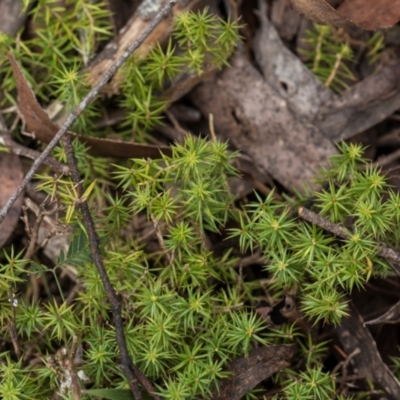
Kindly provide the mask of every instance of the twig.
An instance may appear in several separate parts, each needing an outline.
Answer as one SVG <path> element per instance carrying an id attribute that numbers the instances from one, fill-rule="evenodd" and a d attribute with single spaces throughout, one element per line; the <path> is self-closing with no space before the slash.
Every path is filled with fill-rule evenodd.
<path id="1" fill-rule="evenodd" d="M 3 116 L 0 111 L 0 133 L 3 133 L 0 136 L 0 144 L 3 144 L 5 146 L 14 154 L 26 157 L 35 160 L 40 156 L 40 152 L 25 147 L 13 141 L 9 130 L 7 126 Z M 65 175 L 69 174 L 68 166 L 59 162 L 52 157 L 47 157 L 43 162 L 55 170 Z"/>
<path id="2" fill-rule="evenodd" d="M 217 140 L 216 133 L 215 134 L 214 119 L 213 114 L 210 113 L 209 116 L 209 128 L 211 137 L 214 142 L 218 141 Z"/>
<path id="3" fill-rule="evenodd" d="M 99 240 L 91 214 L 86 200 L 81 200 L 78 204 L 83 217 L 84 224 L 87 230 L 92 258 L 100 277 L 110 305 L 115 327 L 116 335 L 116 339 L 121 356 L 121 367 L 128 380 L 130 388 L 135 400 L 141 400 L 142 396 L 138 386 L 138 380 L 154 398 L 158 398 L 154 394 L 155 390 L 150 383 L 133 363 L 129 355 L 124 332 L 124 328 L 121 310 L 121 305 L 117 295 L 111 283 L 106 270 L 100 253 Z M 78 170 L 73 148 L 70 137 L 64 136 L 63 141 L 71 173 L 71 177 L 76 187 L 77 193 L 81 199 L 84 192 L 81 181 L 80 175 Z"/>
<path id="4" fill-rule="evenodd" d="M 356 348 L 352 353 L 347 356 L 346 356 L 345 360 L 338 363 L 333 370 L 331 374 L 331 376 L 334 376 L 339 369 L 342 369 L 343 372 L 342 373 L 343 378 L 346 378 L 347 376 L 347 369 L 348 365 L 353 358 L 357 355 L 360 354 L 360 349 L 358 348 Z"/>
<path id="5" fill-rule="evenodd" d="M 17 189 L 8 200 L 4 206 L 0 211 L 0 224 L 11 208 L 15 201 L 22 192 L 33 177 L 40 166 L 48 156 L 63 136 L 67 133 L 68 129 L 79 116 L 97 95 L 102 88 L 114 75 L 129 57 L 147 38 L 170 11 L 176 3 L 176 0 L 169 0 L 165 6 L 159 11 L 149 25 L 133 43 L 127 48 L 120 58 L 116 61 L 102 78 L 91 90 L 88 94 L 71 113 L 65 122 L 38 158 L 34 162 L 30 169 Z"/>
<path id="6" fill-rule="evenodd" d="M 2 135 L 0 138 L 0 143 L 7 147 L 11 153 L 31 159 L 36 160 L 40 156 L 40 152 L 36 151 L 37 150 L 30 149 L 15 142 L 7 135 Z M 69 170 L 68 166 L 64 164 L 59 162 L 52 157 L 47 157 L 43 163 L 49 166 L 54 170 L 65 175 L 69 175 Z"/>
<path id="7" fill-rule="evenodd" d="M 8 325 L 8 328 L 10 336 L 17 358 L 20 359 L 21 357 L 21 349 L 19 345 L 18 338 L 18 336 L 16 326 L 16 316 L 15 309 L 17 300 L 14 295 L 11 288 L 10 287 L 9 294 L 9 299 L 11 306 L 11 317 L 10 321 Z"/>
<path id="8" fill-rule="evenodd" d="M 265 264 L 266 262 L 264 258 L 262 257 L 261 250 L 257 249 L 254 253 L 241 259 L 240 259 L 233 264 L 231 268 L 236 268 L 247 267 L 251 265 L 258 264 Z"/>
<path id="9" fill-rule="evenodd" d="M 333 68 L 329 76 L 324 85 L 329 88 L 336 77 L 338 71 L 341 65 L 343 55 L 342 53 L 338 53 L 337 55 L 336 53 L 336 60 Z"/>
<path id="10" fill-rule="evenodd" d="M 298 215 L 305 220 L 314 224 L 334 234 L 339 237 L 346 239 L 350 239 L 350 234 L 341 225 L 333 223 L 316 213 L 304 207 L 300 207 L 298 210 Z M 394 249 L 388 246 L 383 243 L 381 243 L 379 248 L 378 255 L 386 259 L 392 266 L 399 275 L 400 272 L 400 253 Z"/>
<path id="11" fill-rule="evenodd" d="M 298 210 L 298 215 L 305 220 L 326 230 L 344 239 L 349 239 L 350 237 L 349 233 L 340 225 L 331 222 L 320 215 L 304 207 L 300 207 Z"/>
<path id="12" fill-rule="evenodd" d="M 38 241 L 39 235 L 39 231 L 43 221 L 48 225 L 50 220 L 49 216 L 55 214 L 59 210 L 56 202 L 52 209 L 46 210 L 45 207 L 46 199 L 42 204 L 38 206 L 28 198 L 23 202 L 25 203 L 22 208 L 24 215 L 23 220 L 25 224 L 25 230 L 28 236 L 29 240 L 29 244 L 25 253 L 23 259 L 27 261 L 32 259 L 37 250 L 46 246 L 49 239 L 56 234 L 55 230 L 47 234 L 43 241 L 39 245 Z M 27 211 L 28 208 L 35 214 L 36 218 L 34 225 L 32 229 L 30 227 Z"/>
<path id="13" fill-rule="evenodd" d="M 174 115 L 173 113 L 168 110 L 165 112 L 168 118 L 171 122 L 176 131 L 180 134 L 179 141 L 177 140 L 179 143 L 183 143 L 185 137 L 186 137 L 190 134 L 184 129 L 183 129 L 177 119 Z"/>

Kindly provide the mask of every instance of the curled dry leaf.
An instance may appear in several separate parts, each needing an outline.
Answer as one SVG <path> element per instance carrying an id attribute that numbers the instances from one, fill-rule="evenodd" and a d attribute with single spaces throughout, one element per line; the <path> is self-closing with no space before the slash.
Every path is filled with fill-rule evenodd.
<path id="1" fill-rule="evenodd" d="M 37 101 L 34 93 L 25 78 L 18 64 L 13 56 L 9 54 L 10 61 L 16 81 L 18 96 L 18 102 L 19 108 L 28 129 L 38 139 L 44 142 L 50 142 L 57 132 L 59 128 L 48 116 Z M 103 139 L 79 135 L 72 132 L 67 132 L 72 138 L 76 138 L 87 145 L 91 154 L 104 157 L 129 158 L 159 158 L 161 154 L 171 155 L 171 148 L 164 146 L 160 147 L 116 140 L 112 139 Z"/>
<path id="2" fill-rule="evenodd" d="M 23 178 L 22 166 L 18 156 L 17 155 L 0 152 L 0 208 L 3 207 L 10 197 L 15 191 Z M 19 196 L 6 216 L 0 224 L 0 248 L 5 244 L 17 225 L 20 215 L 23 200 L 23 196 Z"/>
<path id="3" fill-rule="evenodd" d="M 332 25 L 354 31 L 357 27 L 367 30 L 375 30 L 379 28 L 387 28 L 392 26 L 400 20 L 400 0 L 346 0 L 336 11 L 326 0 L 291 0 L 292 7 L 300 14 L 313 21 L 319 23 Z"/>

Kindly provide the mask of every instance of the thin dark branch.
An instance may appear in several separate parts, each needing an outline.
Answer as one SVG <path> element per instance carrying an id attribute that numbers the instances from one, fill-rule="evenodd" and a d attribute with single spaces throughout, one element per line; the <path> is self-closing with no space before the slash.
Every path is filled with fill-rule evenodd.
<path id="1" fill-rule="evenodd" d="M 298 210 L 298 215 L 305 220 L 326 230 L 341 238 L 345 239 L 349 239 L 350 233 L 344 228 L 340 225 L 331 222 L 320 215 L 304 207 L 300 207 Z M 379 248 L 378 255 L 386 259 L 392 266 L 399 275 L 400 273 L 400 253 L 394 249 L 388 246 L 383 243 L 380 243 Z"/>
<path id="2" fill-rule="evenodd" d="M 63 136 L 67 133 L 68 129 L 85 109 L 94 99 L 102 88 L 114 75 L 129 57 L 147 38 L 170 11 L 177 0 L 169 0 L 165 6 L 159 11 L 149 25 L 142 33 L 125 51 L 122 55 L 112 66 L 103 77 L 91 90 L 88 94 L 71 113 L 63 125 L 38 158 L 34 162 L 32 166 L 17 189 L 9 199 L 0 211 L 0 224 L 11 208 L 15 201 L 25 188 L 41 165 L 58 143 Z"/>
<path id="3" fill-rule="evenodd" d="M 0 144 L 5 146 L 14 154 L 25 157 L 35 160 L 40 156 L 40 152 L 25 147 L 13 141 L 13 140 L 6 124 L 3 116 L 0 112 Z M 59 162 L 52 157 L 48 157 L 44 160 L 44 164 L 47 164 L 55 170 L 65 175 L 69 175 L 69 170 L 67 166 Z"/>
<path id="4" fill-rule="evenodd" d="M 124 332 L 124 326 L 121 311 L 121 305 L 117 295 L 111 283 L 106 270 L 100 253 L 99 240 L 91 214 L 86 200 L 81 200 L 78 204 L 83 217 L 83 221 L 87 231 L 92 258 L 100 277 L 108 299 L 110 304 L 116 333 L 116 339 L 119 349 L 121 357 L 121 367 L 128 380 L 133 395 L 135 400 L 141 400 L 142 396 L 138 384 L 138 380 L 156 400 L 158 398 L 154 393 L 155 391 L 151 384 L 133 363 L 129 355 Z M 73 147 L 69 136 L 64 136 L 63 141 L 71 173 L 71 177 L 75 185 L 80 198 L 84 192 L 74 153 Z"/>
<path id="5" fill-rule="evenodd" d="M 303 219 L 328 231 L 341 238 L 345 239 L 349 239 L 350 235 L 346 229 L 340 225 L 331 222 L 320 215 L 310 210 L 305 207 L 300 207 L 298 210 L 298 215 Z"/>
<path id="6" fill-rule="evenodd" d="M 7 135 L 2 135 L 4 136 L 0 136 L 0 144 L 4 144 L 10 151 L 11 153 L 31 159 L 35 160 L 39 157 L 41 153 L 35 150 L 30 149 L 15 142 Z M 45 159 L 43 163 L 49 166 L 54 170 L 64 175 L 69 175 L 69 170 L 68 166 L 64 164 L 59 162 L 54 158 L 49 156 Z"/>

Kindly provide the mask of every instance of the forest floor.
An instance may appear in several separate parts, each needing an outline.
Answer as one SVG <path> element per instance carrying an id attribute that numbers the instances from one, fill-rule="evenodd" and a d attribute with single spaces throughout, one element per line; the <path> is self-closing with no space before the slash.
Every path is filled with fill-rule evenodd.
<path id="1" fill-rule="evenodd" d="M 16 189 L 21 192 L 0 221 L 1 270 L 0 353 L 0 393 L 4 399 L 41 398 L 84 398 L 91 388 L 112 388 L 110 392 L 91 392 L 103 398 L 140 398 L 145 390 L 155 398 L 272 399 L 400 399 L 400 351 L 400 283 L 396 249 L 400 230 L 394 221 L 382 236 L 370 234 L 378 252 L 363 259 L 368 265 L 375 256 L 388 262 L 388 272 L 370 274 L 358 285 L 337 289 L 347 305 L 346 317 L 333 322 L 305 308 L 304 289 L 315 276 L 310 275 L 278 289 L 263 246 L 242 245 L 247 240 L 237 217 L 219 217 L 220 187 L 228 186 L 233 209 L 241 211 L 267 197 L 286 204 L 292 218 L 299 221 L 298 206 L 320 212 L 315 200 L 330 184 L 320 180 L 320 171 L 329 169 L 341 143 L 363 145 L 362 155 L 385 179 L 383 202 L 400 188 L 400 0 L 309 0 L 181 0 L 154 26 L 154 30 L 134 54 L 143 59 L 161 43 L 165 52 L 175 19 L 188 10 L 214 16 L 208 27 L 226 20 L 235 37 L 234 48 L 221 46 L 222 36 L 207 48 L 206 56 L 196 65 L 195 50 L 188 45 L 191 66 L 175 75 L 172 58 L 166 61 L 172 78 L 159 66 L 143 63 L 143 100 L 135 100 L 123 90 L 130 90 L 128 75 L 118 73 L 94 94 L 89 91 L 105 77 L 129 44 L 138 42 L 141 33 L 151 26 L 162 2 L 142 0 L 82 1 L 0 1 L 0 153 L 0 207 L 4 207 Z M 183 355 L 171 356 L 174 346 L 189 346 L 190 340 L 176 345 L 192 324 L 195 331 L 209 330 L 212 322 L 186 319 L 172 343 L 160 341 L 160 364 L 139 352 L 133 362 L 128 359 L 134 351 L 123 344 L 129 328 L 142 335 L 157 314 L 147 305 L 138 286 L 125 286 L 117 272 L 102 271 L 102 258 L 107 266 L 127 238 L 133 242 L 131 249 L 143 251 L 148 268 L 131 278 L 150 288 L 157 279 L 163 280 L 160 297 L 176 294 L 189 302 L 192 291 L 203 285 L 192 278 L 182 285 L 188 263 L 183 262 L 186 247 L 227 263 L 232 275 L 213 266 L 217 272 L 202 295 L 214 294 L 207 306 L 214 307 L 233 286 L 241 295 L 224 307 L 241 308 L 256 316 L 264 326 L 254 325 L 272 344 L 253 338 L 221 360 L 234 377 L 221 380 L 219 393 L 210 380 L 208 390 L 200 382 L 178 386 L 188 376 Z M 217 197 L 207 207 L 182 211 L 188 204 L 171 207 L 178 185 L 166 171 L 185 150 L 170 150 L 174 144 L 213 158 L 213 150 L 199 150 L 187 137 L 202 138 L 227 143 L 228 153 L 236 157 L 223 165 L 228 177 L 230 164 L 239 172 L 219 187 L 210 174 L 210 190 Z M 129 159 L 142 159 L 135 164 L 138 186 L 155 181 L 155 194 L 171 193 L 165 204 L 156 205 L 136 197 L 134 216 L 123 212 L 121 225 L 108 216 L 126 187 Z M 114 349 L 104 376 L 96 371 L 89 330 L 79 323 L 115 330 L 119 350 Z M 91 280 L 79 266 L 93 259 L 104 287 L 103 301 L 112 305 L 104 314 L 85 307 Z M 340 228 L 358 228 L 353 219 L 322 221 L 310 214 L 310 224 L 318 225 L 338 252 L 347 234 Z M 8 386 L 10 360 L 32 379 L 50 387 L 43 395 Z M 295 389 L 295 382 L 305 384 L 312 378 L 311 367 L 320 373 L 315 386 L 322 388 L 326 374 L 332 382 L 332 392 Z M 175 248 L 171 232 L 178 220 L 185 221 L 183 236 L 198 235 L 193 248 L 181 238 L 181 250 Z M 90 98 L 81 118 L 71 127 L 66 125 L 75 105 L 88 93 Z M 64 149 L 42 154 L 47 144 L 58 134 L 60 125 L 65 127 Z M 152 91 L 146 90 L 146 74 L 165 80 Z M 113 385 L 120 364 L 129 384 Z M 84 53 L 90 37 L 81 28 L 86 22 L 94 35 L 91 51 Z M 51 320 L 71 308 L 76 316 L 65 317 L 65 324 Z M 181 272 L 161 272 L 161 266 L 183 265 Z M 44 312 L 38 323 L 31 318 L 34 305 Z M 82 70 L 85 75 L 84 88 L 72 83 Z M 32 166 L 32 160 L 40 160 L 25 185 L 22 180 Z M 66 328 L 72 319 L 81 332 L 75 336 Z M 100 17 L 89 7 L 100 2 L 104 6 Z M 76 18 L 86 5 L 89 23 Z M 67 391 L 59 391 L 69 375 L 73 382 Z M 120 187 L 110 183 L 112 173 L 121 178 Z M 194 196 L 193 188 L 185 188 L 184 171 L 181 190 Z M 77 375 L 81 368 L 90 376 L 87 382 Z M 137 305 L 127 299 L 137 291 Z M 87 240 L 75 233 L 82 228 L 87 234 Z M 96 97 L 96 110 L 86 107 Z M 71 354 L 59 356 L 63 345 Z M 13 275 L 10 258 L 14 260 L 17 272 Z M 269 340 L 275 333 L 286 339 Z M 233 318 L 230 324 L 236 329 L 240 324 Z M 111 392 L 129 386 L 129 392 Z M 356 178 L 349 174 L 347 188 Z M 333 180 L 332 187 L 340 187 L 340 180 Z M 42 361 L 46 354 L 54 364 Z M 196 335 L 195 350 L 202 339 Z M 179 34 L 171 35 L 179 45 Z M 74 167 L 74 151 L 79 162 Z M 153 165 L 162 155 L 167 158 Z M 131 321 L 126 315 L 137 313 Z"/>

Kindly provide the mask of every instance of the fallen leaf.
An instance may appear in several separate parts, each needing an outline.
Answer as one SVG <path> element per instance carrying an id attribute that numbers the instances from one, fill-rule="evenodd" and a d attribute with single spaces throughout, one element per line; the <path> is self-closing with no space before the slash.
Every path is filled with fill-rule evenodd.
<path id="1" fill-rule="evenodd" d="M 318 112 L 322 104 L 338 98 L 331 90 L 325 87 L 321 81 L 317 79 L 310 69 L 291 51 L 285 46 L 276 29 L 272 22 L 267 18 L 267 7 L 265 1 L 259 1 L 259 10 L 257 13 L 260 23 L 260 27 L 254 39 L 252 46 L 257 64 L 265 79 L 279 94 L 288 104 L 289 108 L 301 119 L 313 119 Z"/>
<path id="2" fill-rule="evenodd" d="M 131 158 L 148 158 L 155 159 L 160 158 L 162 154 L 170 156 L 172 155 L 172 151 L 169 147 L 135 143 L 122 141 L 113 139 L 104 139 L 85 136 L 70 132 L 67 132 L 74 138 L 75 138 L 89 146 L 89 152 L 94 155 L 102 157 L 110 157 L 126 159 Z"/>
<path id="3" fill-rule="evenodd" d="M 18 156 L 11 154 L 0 152 L 0 209 L 4 206 L 10 197 L 16 190 L 23 178 L 22 166 Z M 10 210 L 4 219 L 0 224 L 0 247 L 2 247 L 7 241 L 13 232 L 18 222 L 20 216 L 23 199 L 23 195 L 17 198 Z"/>
<path id="4" fill-rule="evenodd" d="M 400 74 L 399 76 L 400 61 L 397 61 L 383 68 L 376 73 L 364 79 L 347 90 L 340 95 L 335 97 L 320 105 L 318 112 L 311 121 L 327 135 L 331 140 L 336 141 L 347 139 L 370 128 L 389 117 L 400 108 Z"/>
<path id="5" fill-rule="evenodd" d="M 315 171 L 325 164 L 329 156 L 336 153 L 335 147 L 328 143 L 347 139 L 381 122 L 400 108 L 400 78 L 398 73 L 400 61 L 396 61 L 356 84 L 340 95 L 335 94 L 325 87 L 299 59 L 284 45 L 272 23 L 266 17 L 264 2 L 260 1 L 260 17 L 261 27 L 254 41 L 253 48 L 257 64 L 257 69 L 239 54 L 232 58 L 231 67 L 214 77 L 206 79 L 188 95 L 206 118 L 212 112 L 217 135 L 223 140 L 229 140 L 234 147 L 252 158 L 257 169 L 262 173 L 268 172 L 285 187 L 303 190 L 303 183 L 315 177 Z"/>
<path id="6" fill-rule="evenodd" d="M 313 21 L 320 24 L 327 24 L 347 29 L 353 30 L 357 28 L 355 24 L 346 18 L 341 15 L 329 4 L 324 0 L 290 0 L 293 8 L 296 11 L 300 14 Z"/>
<path id="7" fill-rule="evenodd" d="M 387 28 L 396 24 L 400 19 L 400 0 L 345 0 L 336 11 L 329 3 L 324 0 L 290 0 L 293 8 L 300 14 L 317 23 L 331 25 L 355 31 L 358 27 L 367 30 L 375 30 L 381 28 Z"/>
<path id="8" fill-rule="evenodd" d="M 206 116 L 213 113 L 216 133 L 220 140 L 224 141 L 228 140 L 233 146 L 252 158 L 257 168 L 263 173 L 268 172 L 275 179 L 290 190 L 304 191 L 304 183 L 312 182 L 316 170 L 328 164 L 328 157 L 337 152 L 332 142 L 314 125 L 305 119 L 298 118 L 290 109 L 290 101 L 283 99 L 276 90 L 244 56 L 238 53 L 231 59 L 231 68 L 225 69 L 216 79 L 206 80 L 194 89 L 189 95 L 192 102 Z"/>
<path id="9" fill-rule="evenodd" d="M 344 17 L 352 21 L 359 26 L 366 30 L 375 30 L 381 28 L 388 28 L 396 24 L 400 19 L 400 0 L 345 0 L 337 9 L 338 13 Z"/>
<path id="10" fill-rule="evenodd" d="M 18 94 L 18 102 L 19 108 L 28 129 L 36 138 L 44 142 L 50 142 L 55 135 L 59 131 L 59 126 L 53 123 L 37 101 L 34 93 L 30 87 L 19 66 L 14 57 L 9 52 L 9 57 L 15 78 Z M 171 148 L 164 146 L 157 146 L 134 143 L 111 139 L 103 139 L 80 135 L 72 132 L 67 132 L 71 137 L 75 138 L 89 146 L 89 152 L 94 155 L 105 157 L 128 158 L 159 158 L 161 154 L 172 155 Z"/>
<path id="11" fill-rule="evenodd" d="M 368 329 L 364 326 L 364 322 L 353 304 L 349 302 L 350 312 L 349 317 L 342 319 L 341 325 L 336 328 L 339 340 L 347 354 L 354 354 L 350 361 L 359 376 L 366 377 L 386 392 L 388 398 L 395 400 L 400 399 L 400 384 L 394 375 L 383 361 L 377 349 L 376 343 Z"/>
<path id="12" fill-rule="evenodd" d="M 229 378 L 222 380 L 219 385 L 219 391 L 215 393 L 211 396 L 211 400 L 239 400 L 247 393 L 252 390 L 255 386 L 275 373 L 289 366 L 290 364 L 289 360 L 295 355 L 295 345 L 269 345 L 269 346 L 253 349 L 247 357 L 243 356 L 232 361 L 227 368 L 233 375 Z"/>
<path id="13" fill-rule="evenodd" d="M 340 95 L 335 94 L 324 86 L 300 60 L 297 56 L 284 45 L 274 26 L 268 18 L 265 3 L 260 1 L 260 9 L 258 13 L 261 24 L 260 28 L 254 40 L 253 48 L 258 67 L 265 79 L 287 102 L 289 107 L 299 119 L 308 119 L 323 132 L 325 136 L 335 142 L 350 138 L 374 126 L 387 118 L 400 108 L 400 77 L 398 72 L 400 67 L 400 60 L 386 66 L 362 81 L 355 84 Z"/>

